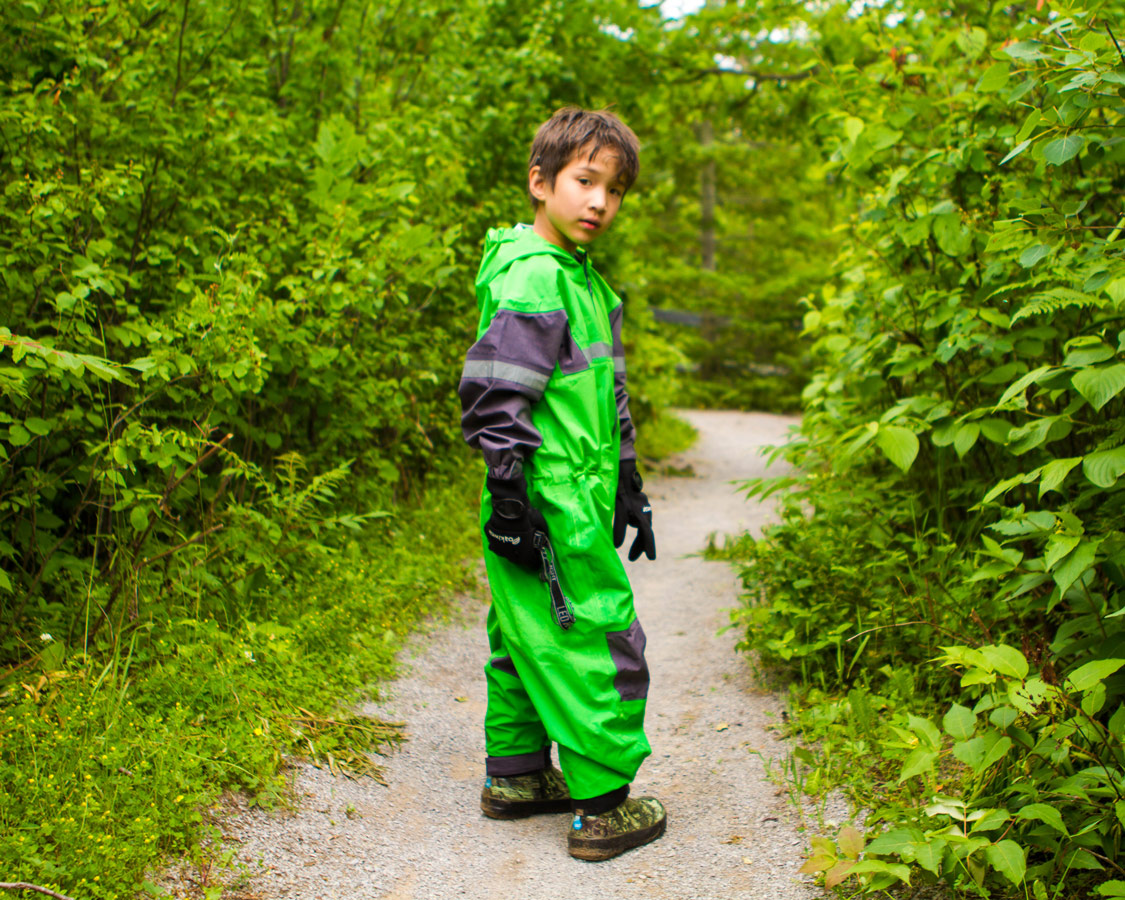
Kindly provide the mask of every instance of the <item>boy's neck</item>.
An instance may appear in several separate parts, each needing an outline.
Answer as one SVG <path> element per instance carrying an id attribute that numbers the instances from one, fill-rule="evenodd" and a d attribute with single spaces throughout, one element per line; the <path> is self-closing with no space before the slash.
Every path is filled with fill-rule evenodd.
<path id="1" fill-rule="evenodd" d="M 577 244 L 570 240 L 551 225 L 544 207 L 541 203 L 536 211 L 536 215 L 532 225 L 533 231 L 542 238 L 552 244 L 559 247 L 573 256 L 577 249 Z"/>

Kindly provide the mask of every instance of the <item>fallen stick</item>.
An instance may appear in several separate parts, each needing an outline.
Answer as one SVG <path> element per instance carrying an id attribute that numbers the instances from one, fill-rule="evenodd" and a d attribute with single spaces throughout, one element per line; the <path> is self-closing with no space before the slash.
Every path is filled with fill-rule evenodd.
<path id="1" fill-rule="evenodd" d="M 38 885 L 24 882 L 0 882 L 0 889 L 9 890 L 26 890 L 38 892 L 60 900 L 74 900 L 68 896 Z"/>

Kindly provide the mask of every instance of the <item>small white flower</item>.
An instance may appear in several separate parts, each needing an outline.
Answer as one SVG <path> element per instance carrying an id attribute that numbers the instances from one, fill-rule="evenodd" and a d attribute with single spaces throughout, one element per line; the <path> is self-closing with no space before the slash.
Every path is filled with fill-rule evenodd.
<path id="1" fill-rule="evenodd" d="M 256 661 L 251 650 L 244 650 L 243 653 L 244 657 L 251 662 L 256 662 Z"/>
<path id="2" fill-rule="evenodd" d="M 48 643 L 54 640 L 52 635 L 48 633 L 40 633 L 40 640 L 45 643 Z"/>

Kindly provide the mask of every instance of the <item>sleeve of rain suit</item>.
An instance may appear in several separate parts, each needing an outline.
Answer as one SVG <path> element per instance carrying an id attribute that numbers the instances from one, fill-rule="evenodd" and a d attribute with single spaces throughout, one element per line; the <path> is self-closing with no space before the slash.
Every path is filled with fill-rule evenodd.
<path id="1" fill-rule="evenodd" d="M 522 473 L 523 461 L 542 444 L 542 437 L 531 421 L 530 406 L 541 399 L 556 364 L 562 342 L 569 333 L 565 310 L 559 309 L 543 312 L 524 312 L 502 307 L 496 312 L 484 333 L 468 351 L 459 387 L 462 409 L 462 427 L 465 440 L 473 447 L 482 451 L 491 477 L 509 479 Z"/>
<path id="2" fill-rule="evenodd" d="M 621 436 L 620 459 L 635 459 L 637 455 L 634 447 L 635 439 L 635 430 L 629 410 L 626 383 L 626 375 L 624 349 L 622 338 L 622 329 L 624 305 L 620 303 L 610 314 L 613 344 L 614 378 L 615 393 Z"/>

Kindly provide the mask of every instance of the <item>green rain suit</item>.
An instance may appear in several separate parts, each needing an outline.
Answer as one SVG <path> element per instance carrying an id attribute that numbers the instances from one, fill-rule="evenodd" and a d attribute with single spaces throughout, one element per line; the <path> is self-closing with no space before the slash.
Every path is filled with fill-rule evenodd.
<path id="1" fill-rule="evenodd" d="M 529 226 L 490 230 L 475 288 L 481 313 L 477 342 L 468 351 L 459 390 L 465 440 L 482 450 L 491 476 L 503 478 L 526 475 L 530 503 L 544 515 L 562 588 L 572 605 L 576 623 L 564 632 L 553 616 L 548 586 L 534 573 L 484 549 L 493 602 L 486 619 L 491 653 L 486 668 L 488 703 L 485 724 L 488 775 L 516 775 L 544 766 L 554 741 L 573 799 L 594 798 L 626 787 L 651 749 L 642 729 L 649 679 L 644 657 L 645 637 L 635 612 L 631 587 L 611 537 L 619 459 L 635 457 L 625 382 L 621 302 L 580 251 L 573 255 L 538 236 Z M 484 490 L 481 525 L 491 516 L 491 499 Z"/>

